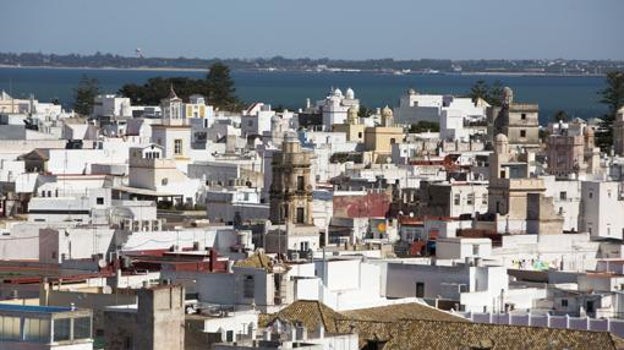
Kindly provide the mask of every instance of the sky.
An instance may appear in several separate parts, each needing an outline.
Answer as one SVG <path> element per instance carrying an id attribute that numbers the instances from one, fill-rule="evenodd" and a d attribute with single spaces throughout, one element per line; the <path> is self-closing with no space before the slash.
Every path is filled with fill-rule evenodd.
<path id="1" fill-rule="evenodd" d="M 26 52 L 91 54 L 97 52 L 133 56 L 137 47 L 148 57 L 249 58 L 276 56 L 346 59 L 392 58 L 397 59 L 437 58 L 442 59 L 556 59 L 607 59 L 624 60 L 624 34 L 623 29 L 624 0 L 429 0 L 334 0 L 196 0 L 115 0 L 99 1 L 77 0 L 17 0 L 4 2 L 0 11 L 0 52 Z"/>

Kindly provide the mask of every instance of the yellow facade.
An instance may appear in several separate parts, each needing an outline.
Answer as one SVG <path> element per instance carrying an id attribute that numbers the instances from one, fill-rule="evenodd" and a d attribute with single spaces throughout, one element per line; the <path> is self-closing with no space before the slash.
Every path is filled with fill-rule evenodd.
<path id="1" fill-rule="evenodd" d="M 333 131 L 338 132 L 342 132 L 346 134 L 347 141 L 363 143 L 364 141 L 364 135 L 366 126 L 362 124 L 334 124 L 333 127 Z"/>

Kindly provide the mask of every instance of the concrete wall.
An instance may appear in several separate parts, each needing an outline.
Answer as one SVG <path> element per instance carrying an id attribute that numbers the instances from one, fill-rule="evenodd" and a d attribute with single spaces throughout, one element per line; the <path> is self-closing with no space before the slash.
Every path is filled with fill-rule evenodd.
<path id="1" fill-rule="evenodd" d="M 491 240 L 487 239 L 468 239 L 464 238 L 460 239 L 446 238 L 438 238 L 436 242 L 436 257 L 443 259 L 463 259 L 467 257 L 490 257 L 492 248 Z"/>
<path id="2" fill-rule="evenodd" d="M 149 289 L 142 289 L 138 291 L 138 296 L 137 331 L 134 335 L 138 349 L 169 350 L 184 350 L 184 299 L 185 293 L 182 287 L 165 285 L 167 286 L 160 286 Z"/>

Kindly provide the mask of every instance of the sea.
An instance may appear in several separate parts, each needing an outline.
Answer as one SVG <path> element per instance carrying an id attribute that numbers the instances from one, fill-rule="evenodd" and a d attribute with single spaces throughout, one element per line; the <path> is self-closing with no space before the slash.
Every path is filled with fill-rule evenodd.
<path id="1" fill-rule="evenodd" d="M 351 86 L 362 105 L 372 108 L 397 105 L 401 95 L 411 88 L 421 93 L 450 94 L 458 96 L 465 96 L 476 81 L 483 80 L 490 84 L 498 81 L 514 90 L 514 101 L 540 104 L 540 124 L 547 124 L 558 110 L 562 110 L 572 117 L 587 119 L 602 116 L 607 109 L 600 101 L 599 93 L 605 86 L 605 79 L 601 76 L 502 75 L 494 74 L 407 74 L 401 75 L 367 72 L 295 72 L 273 71 L 235 71 L 231 74 L 235 83 L 237 95 L 245 102 L 262 102 L 295 110 L 304 107 L 307 97 L 313 102 L 324 98 L 332 88 L 339 88 L 344 91 Z M 207 71 L 118 69 L 0 67 L 0 90 L 4 90 L 17 98 L 27 98 L 32 94 L 39 100 L 45 102 L 57 99 L 66 107 L 71 107 L 74 90 L 83 75 L 97 79 L 103 92 L 116 93 L 124 84 L 131 83 L 141 84 L 155 76 L 204 78 Z"/>

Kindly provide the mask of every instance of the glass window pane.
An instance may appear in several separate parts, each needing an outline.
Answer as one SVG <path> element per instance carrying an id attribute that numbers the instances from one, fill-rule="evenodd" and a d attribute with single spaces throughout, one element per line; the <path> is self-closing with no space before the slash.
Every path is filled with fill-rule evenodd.
<path id="1" fill-rule="evenodd" d="M 20 340 L 20 317 L 14 317 L 4 316 L 0 324 L 1 328 L 0 333 L 0 339 L 5 340 Z"/>
<path id="2" fill-rule="evenodd" d="M 46 343 L 50 341 L 50 321 L 46 319 L 25 318 L 24 323 L 24 336 L 25 340 L 31 342 Z"/>
<path id="3" fill-rule="evenodd" d="M 63 341 L 70 340 L 70 319 L 56 319 L 52 322 L 54 322 L 54 341 Z"/>
<path id="4" fill-rule="evenodd" d="M 74 319 L 74 339 L 84 339 L 91 338 L 91 318 L 89 317 L 85 317 L 81 318 L 78 318 Z"/>

